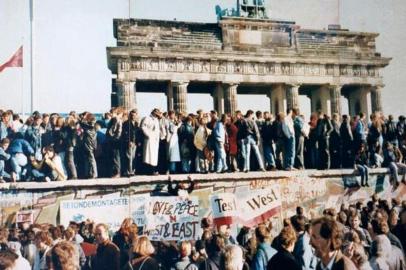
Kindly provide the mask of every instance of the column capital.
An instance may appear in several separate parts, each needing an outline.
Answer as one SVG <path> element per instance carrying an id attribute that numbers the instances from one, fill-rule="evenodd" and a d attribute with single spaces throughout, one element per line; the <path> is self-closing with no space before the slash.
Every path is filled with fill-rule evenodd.
<path id="1" fill-rule="evenodd" d="M 343 88 L 344 84 L 328 84 L 328 86 L 327 84 L 328 88 L 333 89 L 339 89 Z"/>
<path id="2" fill-rule="evenodd" d="M 298 88 L 302 85 L 299 83 L 286 83 L 285 86 L 289 88 Z"/>
<path id="3" fill-rule="evenodd" d="M 238 87 L 239 83 L 237 82 L 221 82 L 222 85 L 225 85 L 229 87 Z"/>
<path id="4" fill-rule="evenodd" d="M 383 84 L 379 84 L 375 85 L 372 85 L 371 87 L 371 91 L 381 91 L 382 89 L 382 87 L 383 89 L 385 85 Z"/>
<path id="5" fill-rule="evenodd" d="M 187 86 L 189 83 L 189 81 L 171 81 L 172 86 L 177 87 L 183 86 Z"/>

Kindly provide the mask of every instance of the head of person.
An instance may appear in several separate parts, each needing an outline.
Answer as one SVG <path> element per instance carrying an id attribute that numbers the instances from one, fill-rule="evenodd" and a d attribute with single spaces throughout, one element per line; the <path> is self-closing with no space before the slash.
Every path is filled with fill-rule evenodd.
<path id="1" fill-rule="evenodd" d="M 253 117 L 254 113 L 252 110 L 248 110 L 246 113 L 245 117 L 251 119 Z"/>
<path id="2" fill-rule="evenodd" d="M 315 255 L 319 258 L 323 258 L 331 252 L 336 251 L 340 249 L 342 243 L 342 239 L 340 230 L 336 221 L 331 218 L 327 217 L 323 217 L 318 219 L 317 219 L 312 222 L 311 234 L 311 238 L 310 242 L 315 250 Z"/>
<path id="3" fill-rule="evenodd" d="M 168 113 L 168 119 L 173 120 L 177 119 L 176 118 L 176 114 L 174 110 L 169 110 Z"/>
<path id="4" fill-rule="evenodd" d="M 224 250 L 225 246 L 226 240 L 221 234 L 214 234 L 216 235 L 212 235 L 212 237 L 208 240 L 206 244 L 205 243 L 207 253 L 210 255 L 216 254 Z"/>
<path id="5" fill-rule="evenodd" d="M 52 240 L 48 232 L 46 231 L 38 231 L 35 235 L 34 240 L 35 246 L 40 250 L 44 250 L 48 247 L 52 245 Z"/>
<path id="6" fill-rule="evenodd" d="M 217 120 L 218 118 L 218 114 L 216 110 L 211 110 L 210 113 L 210 118 L 213 120 Z"/>
<path id="7" fill-rule="evenodd" d="M 296 107 L 292 109 L 292 115 L 295 117 L 300 115 L 300 109 L 297 107 Z"/>
<path id="8" fill-rule="evenodd" d="M 293 252 L 293 250 L 297 237 L 296 239 L 296 234 L 294 230 L 291 226 L 287 226 L 282 229 L 279 235 L 279 238 L 282 248 L 290 252 Z"/>
<path id="9" fill-rule="evenodd" d="M 49 230 L 51 237 L 54 240 L 58 240 L 62 238 L 62 233 L 59 227 L 52 226 Z"/>
<path id="10" fill-rule="evenodd" d="M 56 120 L 55 126 L 59 128 L 62 128 L 64 126 L 65 122 L 65 118 L 61 117 L 57 117 Z"/>
<path id="11" fill-rule="evenodd" d="M 89 124 L 94 125 L 96 123 L 96 119 L 94 115 L 91 113 L 86 113 L 84 116 L 84 120 Z"/>
<path id="12" fill-rule="evenodd" d="M 55 156 L 55 152 L 53 147 L 52 145 L 48 145 L 50 146 L 46 146 L 43 150 L 44 154 L 45 155 L 49 158 L 51 159 Z"/>
<path id="13" fill-rule="evenodd" d="M 96 225 L 95 230 L 95 237 L 96 241 L 98 244 L 102 244 L 109 240 L 109 232 L 108 225 L 103 223 L 100 223 Z"/>
<path id="14" fill-rule="evenodd" d="M 354 212 L 349 216 L 348 221 L 349 224 L 352 229 L 358 229 L 360 225 L 361 220 L 360 219 L 359 214 L 355 212 Z"/>
<path id="15" fill-rule="evenodd" d="M 229 238 L 231 235 L 231 230 L 230 225 L 220 225 L 218 228 L 218 232 L 223 236 L 226 238 Z"/>
<path id="16" fill-rule="evenodd" d="M 9 114 L 7 112 L 3 112 L 1 115 L 1 122 L 2 122 L 6 124 L 9 122 Z"/>
<path id="17" fill-rule="evenodd" d="M 323 215 L 329 218 L 336 220 L 337 218 L 337 213 L 335 209 L 333 208 L 327 208 L 329 209 L 325 209 L 323 212 Z"/>
<path id="18" fill-rule="evenodd" d="M 162 113 L 161 112 L 158 108 L 154 108 L 151 113 L 152 116 L 158 118 L 159 120 L 162 116 Z"/>
<path id="19" fill-rule="evenodd" d="M 238 109 L 235 113 L 235 116 L 237 120 L 239 120 L 243 118 L 243 115 L 241 111 L 239 110 Z"/>
<path id="20" fill-rule="evenodd" d="M 347 224 L 348 217 L 345 211 L 340 211 L 337 216 L 337 220 L 341 223 L 343 224 Z"/>
<path id="21" fill-rule="evenodd" d="M 371 236 L 384 235 L 386 235 L 389 231 L 389 227 L 387 221 L 387 219 L 383 218 L 376 218 L 371 221 L 371 226 L 370 230 Z"/>
<path id="22" fill-rule="evenodd" d="M 10 144 L 10 140 L 8 138 L 4 138 L 0 141 L 0 145 L 3 149 L 4 150 L 6 151 L 8 148 Z"/>
<path id="23" fill-rule="evenodd" d="M 244 261 L 242 248 L 236 245 L 229 245 L 227 246 L 226 246 L 224 251 L 222 254 L 220 262 L 220 269 L 229 270 L 241 270 L 243 269 Z"/>
<path id="24" fill-rule="evenodd" d="M 134 109 L 130 111 L 129 114 L 129 120 L 131 121 L 135 121 L 137 118 L 137 111 L 138 110 Z"/>
<path id="25" fill-rule="evenodd" d="M 74 270 L 78 269 L 78 263 L 79 259 L 75 248 L 72 242 L 66 241 L 60 241 L 53 246 L 47 259 L 48 269 L 53 270 Z"/>
<path id="26" fill-rule="evenodd" d="M 33 126 L 37 126 L 37 127 L 41 125 L 43 121 L 41 115 L 35 115 L 33 118 Z"/>
<path id="27" fill-rule="evenodd" d="M 122 223 L 120 227 L 119 232 L 125 236 L 127 236 L 129 235 L 131 226 L 134 222 L 132 218 L 128 217 L 129 218 L 125 218 Z"/>
<path id="28" fill-rule="evenodd" d="M 180 255 L 182 258 L 185 257 L 189 257 L 191 255 L 192 251 L 192 245 L 190 241 L 182 241 L 179 246 L 179 249 Z"/>
<path id="29" fill-rule="evenodd" d="M 63 236 L 64 234 L 64 239 L 67 241 L 73 241 L 75 237 L 76 233 L 72 228 L 69 227 L 64 231 Z"/>
<path id="30" fill-rule="evenodd" d="M 133 245 L 133 250 L 132 248 L 133 253 L 134 253 L 141 256 L 149 256 L 153 254 L 154 254 L 155 250 L 152 244 L 148 238 L 146 235 L 138 237 Z"/>
<path id="31" fill-rule="evenodd" d="M 291 219 L 291 221 L 292 225 L 296 232 L 300 233 L 305 231 L 306 220 L 304 216 L 296 216 Z"/>
<path id="32" fill-rule="evenodd" d="M 221 118 L 221 122 L 224 124 L 228 121 L 229 117 L 227 114 L 222 114 Z"/>
<path id="33" fill-rule="evenodd" d="M 19 270 L 15 268 L 16 264 L 16 260 L 18 259 L 18 255 L 12 251 L 8 249 L 6 250 L 1 250 L 0 253 L 0 269 L 9 270 Z"/>
<path id="34" fill-rule="evenodd" d="M 255 235 L 259 243 L 270 242 L 271 238 L 271 232 L 268 227 L 264 224 L 260 224 L 256 227 L 255 231 Z"/>
<path id="35" fill-rule="evenodd" d="M 255 114 L 257 119 L 262 119 L 263 117 L 263 113 L 260 111 L 256 111 L 256 113 Z"/>

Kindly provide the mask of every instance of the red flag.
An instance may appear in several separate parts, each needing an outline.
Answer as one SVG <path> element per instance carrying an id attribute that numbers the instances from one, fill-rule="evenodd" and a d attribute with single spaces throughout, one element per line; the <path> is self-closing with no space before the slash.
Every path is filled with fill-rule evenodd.
<path id="1" fill-rule="evenodd" d="M 15 53 L 7 62 L 2 65 L 0 65 L 0 72 L 2 72 L 5 68 L 10 67 L 23 67 L 23 46 L 21 46 Z"/>

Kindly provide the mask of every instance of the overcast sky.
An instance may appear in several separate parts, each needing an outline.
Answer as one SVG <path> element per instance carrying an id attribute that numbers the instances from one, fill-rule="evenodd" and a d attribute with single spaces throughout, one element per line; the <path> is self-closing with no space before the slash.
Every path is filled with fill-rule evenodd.
<path id="1" fill-rule="evenodd" d="M 34 60 L 34 92 L 35 109 L 48 112 L 67 112 L 71 110 L 101 112 L 108 110 L 110 105 L 111 81 L 111 72 L 107 69 L 106 46 L 115 46 L 112 28 L 113 18 L 128 18 L 130 5 L 131 17 L 170 20 L 179 20 L 206 22 L 216 22 L 216 16 L 214 10 L 215 5 L 220 3 L 222 7 L 233 7 L 236 1 L 226 0 L 130 0 L 68 0 L 34 0 Z M 406 42 L 406 31 L 402 30 L 406 23 L 406 1 L 402 0 L 313 0 L 267 0 L 271 17 L 296 21 L 303 28 L 327 28 L 328 24 L 339 23 L 345 28 L 356 31 L 380 32 L 377 42 L 377 50 L 385 56 L 394 58 L 391 63 L 383 72 L 385 87 L 383 95 L 384 112 L 397 114 L 405 113 L 404 98 L 406 97 L 403 88 L 406 83 L 405 69 L 406 57 L 404 46 Z M 29 33 L 29 11 L 28 0 L 0 0 L 0 63 L 4 63 L 17 49 L 20 45 L 24 43 L 24 68 L 7 69 L 0 73 L 0 108 L 11 108 L 17 111 L 28 111 L 30 98 Z M 166 108 L 165 96 L 161 94 L 148 95 L 138 94 L 137 98 L 142 113 L 149 111 L 153 107 Z M 263 96 L 243 97 L 239 95 L 238 99 L 240 109 L 245 110 L 249 108 L 265 110 L 269 110 L 269 100 Z M 189 95 L 189 110 L 193 111 L 199 108 L 211 109 L 212 101 L 210 95 Z M 309 107 L 308 100 L 301 98 L 305 107 Z"/>

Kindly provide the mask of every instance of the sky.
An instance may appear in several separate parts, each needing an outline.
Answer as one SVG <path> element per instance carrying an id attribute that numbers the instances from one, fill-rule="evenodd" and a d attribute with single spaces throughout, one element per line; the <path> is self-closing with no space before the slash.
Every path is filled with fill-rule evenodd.
<path id="1" fill-rule="evenodd" d="M 113 18 L 142 18 L 183 21 L 216 22 L 215 5 L 219 4 L 222 8 L 233 7 L 237 1 L 231 0 L 70 0 L 34 0 L 34 109 L 43 112 L 68 112 L 72 110 L 81 111 L 104 112 L 110 108 L 111 81 L 112 75 L 107 66 L 106 47 L 115 45 L 113 34 Z M 394 57 L 390 64 L 383 72 L 385 86 L 383 94 L 383 104 L 385 113 L 398 115 L 405 112 L 403 87 L 406 83 L 405 69 L 406 55 L 403 50 L 406 43 L 406 31 L 402 30 L 406 23 L 406 1 L 401 0 L 266 0 L 271 19 L 293 20 L 303 28 L 324 29 L 329 24 L 339 23 L 345 28 L 356 31 L 377 32 L 381 34 L 377 39 L 377 51 L 386 57 Z M 0 73 L 0 108 L 10 108 L 19 112 L 28 112 L 30 108 L 30 40 L 29 0 L 0 0 L 0 64 L 5 62 L 17 50 L 20 45 L 24 44 L 24 68 L 9 68 Z M 149 94 L 137 93 L 137 99 L 141 114 L 145 114 L 154 107 L 167 108 L 164 94 Z M 269 110 L 269 100 L 263 96 L 246 96 L 238 95 L 239 108 L 243 110 L 252 109 Z M 213 103 L 210 95 L 189 94 L 188 105 L 190 112 L 200 108 L 207 110 L 211 109 Z M 301 96 L 300 101 L 306 108 L 301 111 L 308 112 L 310 104 L 307 98 Z"/>

